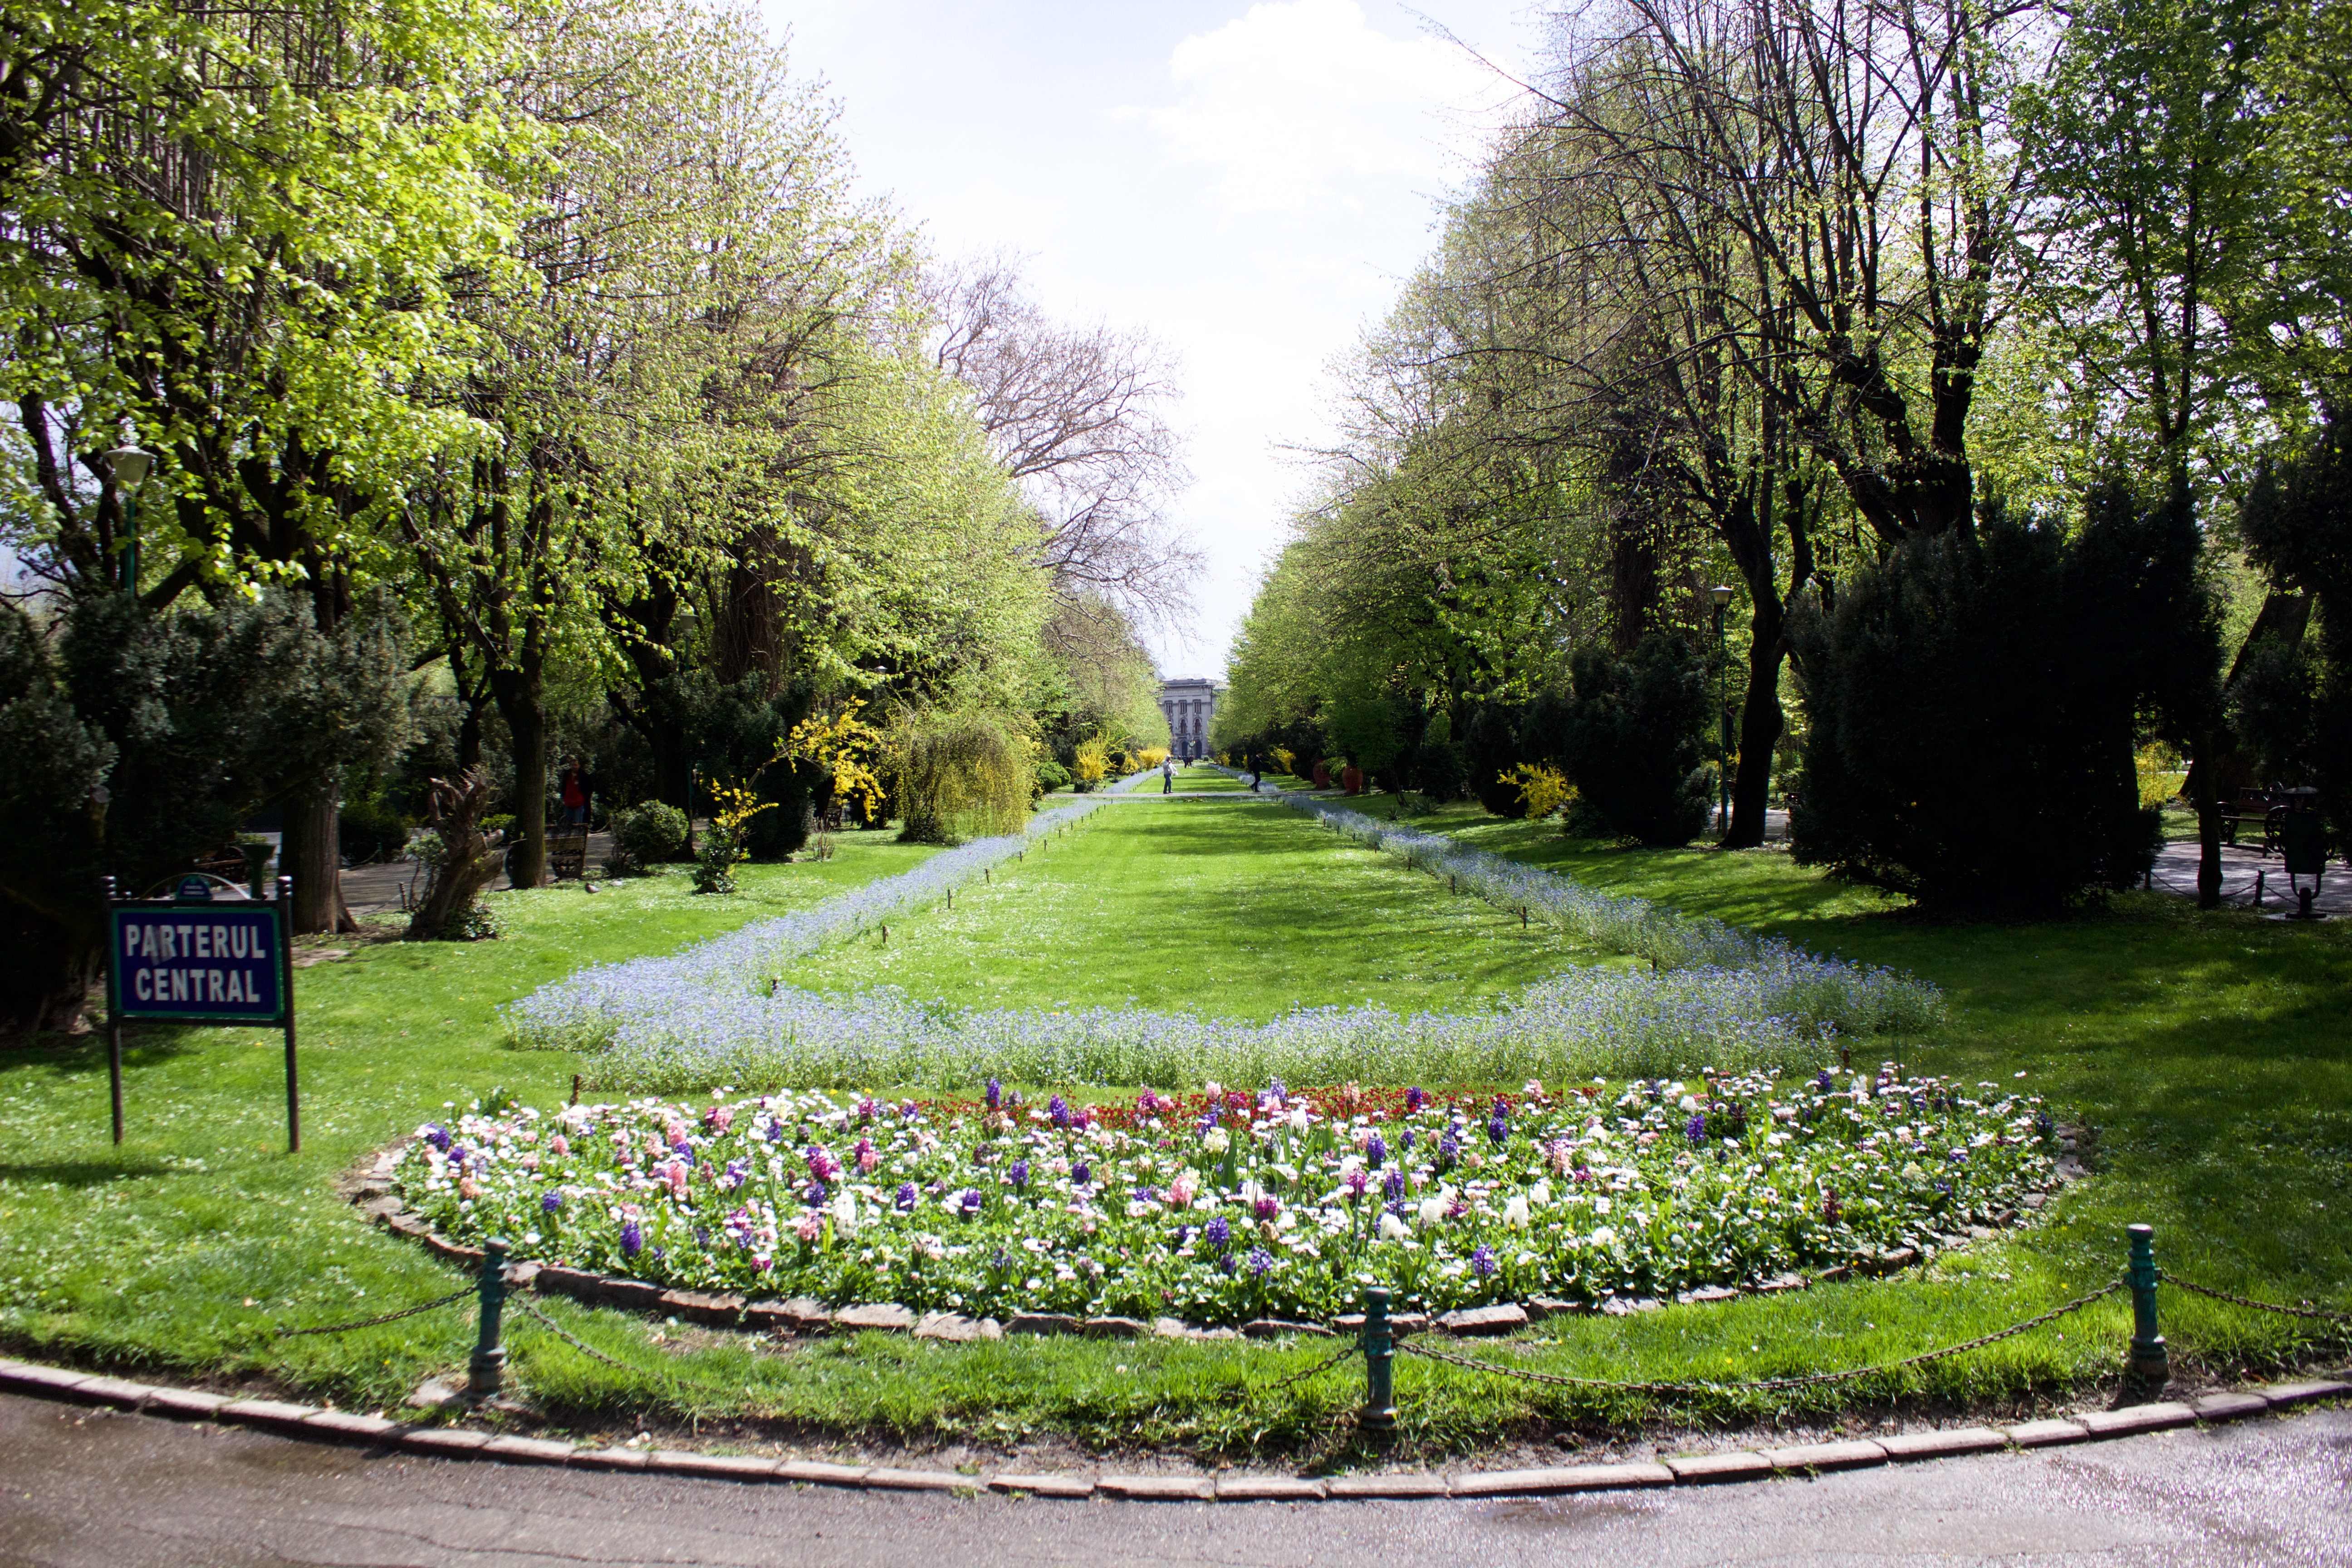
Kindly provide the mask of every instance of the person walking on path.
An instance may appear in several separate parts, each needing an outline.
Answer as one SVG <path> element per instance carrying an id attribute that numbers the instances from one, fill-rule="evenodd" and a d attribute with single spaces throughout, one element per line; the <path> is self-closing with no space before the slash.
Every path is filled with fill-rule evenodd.
<path id="1" fill-rule="evenodd" d="M 1164 758 L 1161 767 L 1163 777 L 1163 795 L 1171 795 L 1175 772 L 1173 757 Z"/>

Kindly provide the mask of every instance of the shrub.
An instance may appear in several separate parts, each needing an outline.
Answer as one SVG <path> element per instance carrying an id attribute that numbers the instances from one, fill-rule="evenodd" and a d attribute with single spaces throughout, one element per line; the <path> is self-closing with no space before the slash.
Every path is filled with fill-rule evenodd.
<path id="1" fill-rule="evenodd" d="M 664 802 L 655 801 L 611 815 L 614 852 L 604 863 L 609 876 L 640 876 L 651 874 L 654 868 L 675 858 L 684 849 L 688 837 L 688 825 L 684 813 Z"/>
<path id="2" fill-rule="evenodd" d="M 694 884 L 697 894 L 725 895 L 738 890 L 732 874 L 734 867 L 749 858 L 746 844 L 750 824 L 776 809 L 774 803 L 761 800 L 756 788 L 714 784 L 709 787 L 714 809 L 704 832 L 698 840 Z"/>
<path id="3" fill-rule="evenodd" d="M 1427 739 L 1414 751 L 1408 779 L 1414 789 L 1441 802 L 1454 800 L 1461 795 L 1465 779 L 1465 763 L 1459 750 L 1447 739 Z"/>
<path id="4" fill-rule="evenodd" d="M 1467 779 L 1481 805 L 1492 815 L 1507 816 L 1519 816 L 1526 801 L 1512 771 L 1522 760 L 1519 736 L 1525 710 L 1517 706 L 1493 699 L 1475 707 L 1464 727 L 1461 746 Z"/>
<path id="5" fill-rule="evenodd" d="M 346 865 L 362 865 L 399 859 L 404 856 L 416 825 L 415 819 L 383 805 L 380 800 L 345 802 L 339 813 L 340 849 Z"/>
<path id="6" fill-rule="evenodd" d="M 1080 743 L 1076 748 L 1071 772 L 1079 793 L 1087 793 L 1101 784 L 1109 773 L 1108 749 L 1106 743 L 1097 737 Z"/>
<path id="7" fill-rule="evenodd" d="M 1575 787 L 1566 826 L 1570 834 L 1662 845 L 1681 845 L 1699 834 L 1706 819 L 1712 776 L 1706 765 L 1706 738 L 1716 707 L 1705 654 L 1679 633 L 1661 630 L 1644 637 L 1628 656 L 1600 647 L 1580 647 L 1572 656 L 1569 686 L 1547 690 L 1531 708 L 1524 729 L 1528 754 L 1559 768 Z"/>
<path id="8" fill-rule="evenodd" d="M 1498 775 L 1498 784 L 1513 787 L 1527 820 L 1538 821 L 1563 808 L 1575 799 L 1575 791 L 1561 773 L 1547 764 L 1520 764 L 1508 772 Z"/>
<path id="9" fill-rule="evenodd" d="M 1048 793 L 1070 786 L 1073 780 L 1068 770 L 1051 759 L 1045 759 L 1039 762 L 1034 771 L 1039 793 Z"/>
<path id="10" fill-rule="evenodd" d="M 2184 502 L 2137 509 L 2124 496 L 2095 493 L 2084 528 L 2074 538 L 1990 515 L 1975 528 L 1905 542 L 1882 564 L 1844 580 L 1830 614 L 1801 606 L 1791 623 L 1810 721 L 1791 824 L 1797 859 L 1910 894 L 1928 908 L 2051 908 L 2093 889 L 2127 886 L 2148 868 L 2157 841 L 2156 815 L 2142 808 L 2134 759 L 2135 733 L 2145 712 L 2186 714 L 2211 698 L 2218 650 L 2210 602 L 2197 584 L 2198 536 Z"/>

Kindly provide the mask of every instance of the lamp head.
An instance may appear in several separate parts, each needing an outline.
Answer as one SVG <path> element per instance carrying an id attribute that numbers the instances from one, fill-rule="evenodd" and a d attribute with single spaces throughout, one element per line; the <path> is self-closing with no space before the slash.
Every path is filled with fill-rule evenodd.
<path id="1" fill-rule="evenodd" d="M 110 470 L 118 486 L 134 489 L 142 484 L 151 470 L 153 460 L 152 455 L 134 446 L 125 445 L 104 453 Z"/>
<path id="2" fill-rule="evenodd" d="M 1715 585 L 1706 590 L 1707 595 L 1715 605 L 1719 608 L 1727 605 L 1734 595 L 1734 591 L 1729 585 Z"/>

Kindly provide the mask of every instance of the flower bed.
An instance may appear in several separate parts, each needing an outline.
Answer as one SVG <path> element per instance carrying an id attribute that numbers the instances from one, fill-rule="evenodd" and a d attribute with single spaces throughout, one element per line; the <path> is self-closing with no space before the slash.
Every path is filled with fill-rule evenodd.
<path id="1" fill-rule="evenodd" d="M 656 1100 L 463 1116 L 422 1129 L 395 1168 L 402 1196 L 442 1234 L 458 1242 L 502 1236 L 517 1257 L 689 1289 L 907 1306 L 1003 1319 L 1022 1312 L 1177 1318 L 1206 1326 L 1265 1318 L 1327 1320 L 1349 1309 L 1365 1283 L 1386 1282 L 1403 1307 L 1431 1311 L 1545 1298 L 1591 1302 L 1746 1283 L 1882 1255 L 1998 1215 L 2050 1182 L 2050 1124 L 2035 1099 L 1883 1071 L 1874 1077 L 1732 1075 L 1449 1100 L 1412 1089 L 1197 1093 L 1106 1108 L 1005 1097 L 887 1104 L 803 1092 L 712 1103 L 698 1110 Z"/>

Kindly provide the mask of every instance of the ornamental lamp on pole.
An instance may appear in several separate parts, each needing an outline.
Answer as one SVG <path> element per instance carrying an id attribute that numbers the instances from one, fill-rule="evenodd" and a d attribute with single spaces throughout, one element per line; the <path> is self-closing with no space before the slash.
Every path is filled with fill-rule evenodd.
<path id="1" fill-rule="evenodd" d="M 1731 743 L 1730 719 L 1727 697 L 1727 661 L 1726 652 L 1726 618 L 1727 606 L 1735 594 L 1731 586 L 1719 584 L 1710 587 L 1706 593 L 1714 606 L 1718 670 L 1719 808 L 1718 827 L 1727 837 L 1729 825 L 1728 786 L 1729 783 L 1728 760 Z"/>
<path id="2" fill-rule="evenodd" d="M 152 468 L 154 456 L 134 446 L 126 444 L 103 453 L 110 477 L 122 494 L 126 525 L 124 577 L 129 591 L 135 596 L 138 586 L 137 493 Z"/>

